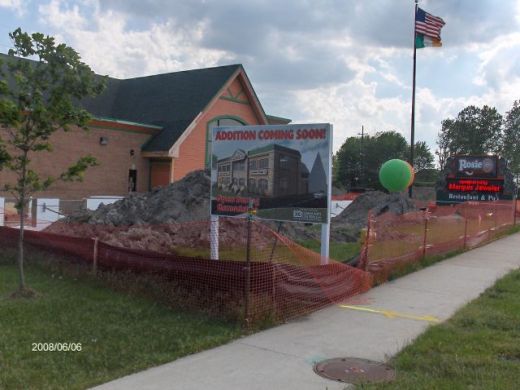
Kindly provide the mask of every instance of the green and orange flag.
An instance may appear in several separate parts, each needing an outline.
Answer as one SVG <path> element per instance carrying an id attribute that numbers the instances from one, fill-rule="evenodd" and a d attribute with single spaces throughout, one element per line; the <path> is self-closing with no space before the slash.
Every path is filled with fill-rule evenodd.
<path id="1" fill-rule="evenodd" d="M 433 47 L 441 47 L 442 45 L 440 34 L 442 28 L 445 24 L 442 18 L 430 14 L 419 8 L 417 8 L 415 19 L 415 30 L 416 34 L 415 41 L 416 48 Z"/>

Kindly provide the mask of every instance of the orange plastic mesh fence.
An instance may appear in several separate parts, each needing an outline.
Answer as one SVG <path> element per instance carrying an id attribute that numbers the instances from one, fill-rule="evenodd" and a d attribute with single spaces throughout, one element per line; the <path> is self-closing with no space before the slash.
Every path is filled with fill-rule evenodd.
<path id="1" fill-rule="evenodd" d="M 374 275 L 375 279 L 380 282 L 385 281 L 393 271 L 411 263 L 417 262 L 427 256 L 444 254 L 458 250 L 466 249 L 475 247 L 493 239 L 505 229 L 516 224 L 515 203 L 506 201 L 500 202 L 467 202 L 459 205 L 436 207 L 431 210 L 413 212 L 401 215 L 386 213 L 375 218 L 369 216 L 367 240 L 363 249 L 361 267 Z"/>
<path id="2" fill-rule="evenodd" d="M 235 218 L 220 218 L 218 230 L 219 260 L 211 259 L 210 244 L 218 234 L 210 229 L 211 221 L 163 225 L 112 226 L 83 224 L 54 224 L 51 232 L 25 231 L 25 241 L 29 244 L 55 252 L 71 255 L 92 264 L 95 252 L 97 268 L 107 270 L 157 274 L 170 280 L 174 289 L 189 293 L 190 302 L 201 307 L 210 305 L 213 313 L 231 314 L 254 322 L 268 318 L 287 319 L 302 315 L 368 290 L 371 285 L 371 275 L 363 270 L 326 259 L 288 239 L 261 222 L 253 221 L 249 228 L 247 220 Z M 0 237 L 4 244 L 15 245 L 19 230 L 3 227 L 0 231 Z M 248 230 L 250 235 L 249 268 L 246 260 L 248 256 Z M 96 245 L 94 239 L 84 237 L 98 237 Z"/>
<path id="3" fill-rule="evenodd" d="M 44 232 L 25 230 L 26 243 L 54 252 L 70 255 L 92 265 L 95 252 L 97 268 L 107 270 L 157 274 L 170 281 L 172 290 L 189 298 L 189 304 L 223 315 L 244 318 L 254 322 L 268 318 L 287 319 L 305 314 L 365 291 L 371 287 L 373 280 L 385 281 L 393 271 L 431 255 L 439 255 L 466 248 L 471 248 L 493 239 L 502 231 L 516 222 L 514 202 L 468 203 L 459 205 L 438 207 L 428 211 L 420 211 L 399 215 L 386 213 L 376 218 L 369 216 L 366 240 L 362 247 L 358 268 L 325 258 L 277 232 L 277 224 L 253 220 L 249 226 L 246 219 L 220 217 L 217 227 L 209 221 L 190 222 L 161 225 L 143 225 L 119 226 L 88 224 L 55 223 Z M 18 235 L 18 229 L 0 227 L 0 240 L 3 245 L 15 245 Z M 212 258 L 211 246 L 218 247 L 218 260 Z"/>

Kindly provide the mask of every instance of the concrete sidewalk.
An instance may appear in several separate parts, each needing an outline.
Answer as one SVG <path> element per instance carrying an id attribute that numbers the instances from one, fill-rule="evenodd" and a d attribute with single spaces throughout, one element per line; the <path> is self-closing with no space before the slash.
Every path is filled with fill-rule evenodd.
<path id="1" fill-rule="evenodd" d="M 245 390 L 329 390 L 344 389 L 346 385 L 319 377 L 313 371 L 313 363 L 325 359 L 339 357 L 353 357 L 384 361 L 399 351 L 427 328 L 432 323 L 422 319 L 410 319 L 406 316 L 425 317 L 432 316 L 442 320 L 449 318 L 459 308 L 475 298 L 502 276 L 520 266 L 520 234 L 516 234 L 465 253 L 371 290 L 357 299 L 363 306 L 372 308 L 377 312 L 365 312 L 335 305 L 298 320 L 243 338 L 223 346 L 194 355 L 104 384 L 95 389 L 114 389 Z M 396 317 L 390 318 L 378 311 L 392 311 L 396 313 Z"/>

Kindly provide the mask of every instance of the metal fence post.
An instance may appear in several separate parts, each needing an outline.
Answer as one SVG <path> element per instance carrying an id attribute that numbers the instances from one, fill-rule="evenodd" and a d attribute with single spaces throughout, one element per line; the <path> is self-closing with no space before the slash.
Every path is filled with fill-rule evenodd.
<path id="1" fill-rule="evenodd" d="M 516 194 L 513 198 L 513 228 L 516 224 L 516 219 L 517 209 L 517 205 Z"/>
<path id="2" fill-rule="evenodd" d="M 276 266 L 273 262 L 274 255 L 276 247 L 278 240 L 278 236 L 279 235 L 282 227 L 282 223 L 280 220 L 278 223 L 277 234 L 275 235 L 275 239 L 272 247 L 269 261 L 271 273 L 271 294 L 272 306 L 273 316 L 276 316 Z"/>
<path id="3" fill-rule="evenodd" d="M 498 214 L 496 202 L 494 202 L 493 207 L 494 224 L 494 228 L 493 230 L 495 233 L 496 235 L 496 232 L 498 224 L 497 220 L 498 216 Z"/>
<path id="4" fill-rule="evenodd" d="M 426 209 L 423 214 L 424 218 L 424 226 L 423 245 L 423 254 L 422 256 L 423 260 L 424 260 L 426 256 L 427 240 L 428 222 L 428 212 Z"/>
<path id="5" fill-rule="evenodd" d="M 464 250 L 467 249 L 467 240 L 468 226 L 467 209 L 467 205 L 464 205 L 464 227 L 464 231 L 463 248 Z"/>
<path id="6" fill-rule="evenodd" d="M 244 319 L 246 326 L 250 326 L 250 299 L 251 277 L 251 235 L 253 207 L 253 201 L 251 198 L 248 205 L 247 226 L 246 258 L 245 293 Z"/>
<path id="7" fill-rule="evenodd" d="M 92 272 L 95 276 L 97 273 L 98 253 L 98 251 L 99 238 L 97 237 L 96 237 L 94 238 L 93 239 L 93 261 Z"/>
<path id="8" fill-rule="evenodd" d="M 364 247 L 362 250 L 362 257 L 361 259 L 363 267 L 362 267 L 366 272 L 368 269 L 368 264 L 369 260 L 368 258 L 369 250 L 369 246 L 370 236 L 372 228 L 372 220 L 371 213 L 369 210 L 367 217 L 367 229 L 365 238 Z"/>

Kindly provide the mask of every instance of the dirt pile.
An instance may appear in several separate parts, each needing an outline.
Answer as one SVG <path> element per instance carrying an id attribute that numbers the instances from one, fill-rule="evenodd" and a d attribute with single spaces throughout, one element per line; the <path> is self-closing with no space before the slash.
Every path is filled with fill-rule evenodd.
<path id="1" fill-rule="evenodd" d="M 378 191 L 371 191 L 362 194 L 355 199 L 343 212 L 333 219 L 331 225 L 331 240 L 353 242 L 359 240 L 360 231 L 367 226 L 367 221 L 369 210 L 373 216 L 378 216 L 384 213 L 389 212 L 396 214 L 403 214 L 417 209 L 415 204 L 407 195 L 400 193 L 394 193 L 388 194 Z"/>
<path id="2" fill-rule="evenodd" d="M 149 224 L 169 224 L 177 222 L 200 221 L 208 219 L 209 207 L 210 177 L 203 171 L 195 171 L 183 179 L 163 188 L 157 189 L 149 193 L 139 194 L 131 194 L 127 197 L 110 205 L 101 205 L 96 211 L 83 211 L 68 218 L 66 222 L 73 223 L 83 223 L 122 226 Z"/>
<path id="3" fill-rule="evenodd" d="M 145 194 L 133 194 L 111 205 L 103 205 L 94 211 L 84 211 L 53 224 L 46 231 L 59 234 L 81 237 L 97 237 L 104 242 L 117 246 L 155 251 L 165 253 L 177 253 L 176 248 L 209 248 L 209 211 L 210 177 L 203 171 L 197 171 L 188 175 L 183 179 L 168 186 Z M 388 212 L 402 214 L 416 209 L 415 204 L 404 194 L 386 194 L 377 190 L 360 195 L 338 216 L 331 220 L 331 240 L 338 242 L 356 242 L 359 238 L 360 230 L 366 226 L 368 213 L 371 209 L 375 216 Z M 221 219 L 220 228 L 220 242 L 222 246 L 243 245 L 245 230 L 244 220 Z M 281 233 L 296 241 L 311 239 L 319 240 L 321 235 L 320 226 L 294 223 L 283 223 Z M 257 239 L 256 248 L 271 246 L 272 235 L 264 233 L 265 239 Z M 276 231 L 279 223 L 272 221 L 265 221 L 265 225 Z M 263 237 L 260 233 L 255 237 Z"/>
<path id="4" fill-rule="evenodd" d="M 356 242 L 360 237 L 360 231 L 367 226 L 368 211 L 372 210 L 373 215 L 377 216 L 387 212 L 398 214 L 402 214 L 416 210 L 416 204 L 405 195 L 398 193 L 388 194 L 378 191 L 370 191 L 359 196 L 336 217 L 331 220 L 331 240 L 338 242 Z M 282 232 L 294 240 L 311 239 L 320 240 L 321 230 L 315 226 L 305 226 L 301 224 L 288 223 L 284 225 Z"/>
<path id="5" fill-rule="evenodd" d="M 416 204 L 407 196 L 400 193 L 394 193 L 388 194 L 378 191 L 371 191 L 360 195 L 340 214 L 333 220 L 335 224 L 340 224 L 347 223 L 360 229 L 366 226 L 367 222 L 368 212 L 372 211 L 373 216 L 378 216 L 386 212 L 390 212 L 396 214 L 402 214 L 416 210 Z"/>
<path id="6" fill-rule="evenodd" d="M 210 177 L 203 171 L 197 171 L 188 175 L 183 179 L 168 186 L 145 194 L 132 194 L 121 200 L 109 205 L 102 205 L 95 211 L 84 210 L 51 225 L 44 231 L 52 233 L 80 237 L 98 238 L 102 241 L 111 245 L 135 249 L 140 249 L 165 253 L 205 255 L 204 250 L 209 251 L 210 234 L 209 223 L 209 209 Z M 219 241 L 221 246 L 227 248 L 244 246 L 246 238 L 245 220 L 225 218 L 220 221 Z M 256 248 L 263 249 L 272 245 L 273 237 L 268 234 L 262 233 L 255 227 L 253 232 Z"/>

